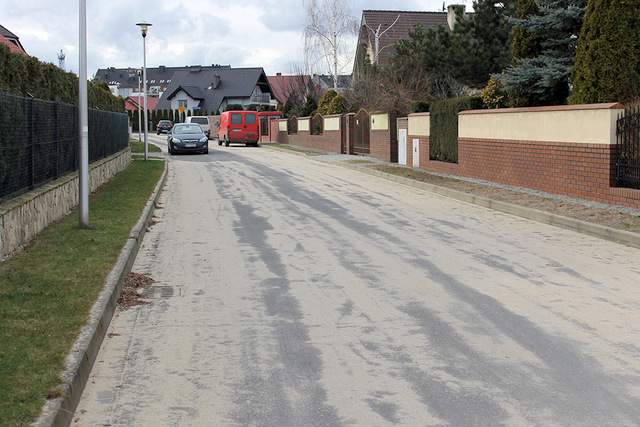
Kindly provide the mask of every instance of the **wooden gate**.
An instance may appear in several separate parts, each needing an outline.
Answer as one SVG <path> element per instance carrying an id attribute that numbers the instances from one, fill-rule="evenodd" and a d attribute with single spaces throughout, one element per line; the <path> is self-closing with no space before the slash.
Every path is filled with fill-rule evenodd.
<path id="1" fill-rule="evenodd" d="M 355 115 L 355 123 L 354 152 L 355 154 L 368 155 L 370 154 L 370 115 L 366 110 L 362 109 Z"/>

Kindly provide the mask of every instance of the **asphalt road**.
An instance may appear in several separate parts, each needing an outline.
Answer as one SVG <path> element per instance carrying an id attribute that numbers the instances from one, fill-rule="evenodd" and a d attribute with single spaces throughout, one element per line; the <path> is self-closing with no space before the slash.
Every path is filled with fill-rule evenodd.
<path id="1" fill-rule="evenodd" d="M 151 303 L 116 313 L 76 413 L 74 425 L 321 426 L 425 426 L 430 425 L 473 426 L 519 425 L 604 426 L 640 425 L 640 250 L 481 208 L 310 159 L 263 148 L 219 147 L 213 142 L 209 155 L 171 156 L 168 180 L 154 224 L 147 234 L 133 270 L 157 281 L 146 293 Z"/>

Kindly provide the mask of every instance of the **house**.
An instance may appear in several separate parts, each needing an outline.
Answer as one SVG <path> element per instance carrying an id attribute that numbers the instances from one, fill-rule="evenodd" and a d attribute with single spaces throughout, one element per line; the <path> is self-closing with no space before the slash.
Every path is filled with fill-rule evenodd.
<path id="1" fill-rule="evenodd" d="M 14 34 L 1 25 L 0 26 L 0 43 L 8 45 L 11 51 L 15 53 L 20 53 L 28 56 L 28 55 L 24 48 L 21 44 L 18 37 Z"/>
<path id="2" fill-rule="evenodd" d="M 266 75 L 262 68 L 242 68 L 220 67 L 213 69 L 206 67 L 199 69 L 193 67 L 188 70 L 176 71 L 158 103 L 156 109 L 176 110 L 182 107 L 194 114 L 200 111 L 214 112 L 218 110 L 222 111 L 230 104 L 238 104 L 246 107 L 251 105 L 269 107 L 276 100 Z"/>
<path id="3" fill-rule="evenodd" d="M 389 62 L 389 57 L 393 52 L 394 43 L 399 40 L 409 38 L 409 31 L 419 24 L 424 28 L 436 29 L 440 26 L 445 26 L 451 31 L 456 21 L 456 10 L 461 10 L 465 14 L 463 5 L 449 5 L 446 11 L 441 12 L 370 10 L 363 10 L 354 63 L 353 75 L 358 75 L 362 69 L 365 59 L 369 59 L 371 63 L 381 67 L 386 66 Z"/>
<path id="4" fill-rule="evenodd" d="M 144 108 L 144 99 L 141 93 L 139 97 L 137 93 L 136 95 L 125 97 L 125 109 L 128 111 L 133 111 Z M 147 96 L 147 108 L 149 111 L 153 111 L 159 101 L 159 98 Z"/>
<path id="5" fill-rule="evenodd" d="M 275 98 L 277 101 L 277 105 L 284 106 L 289 98 L 292 96 L 296 96 L 302 99 L 310 91 L 316 91 L 310 75 L 283 75 L 277 72 L 276 76 L 267 76 L 268 80 Z"/>
<path id="6" fill-rule="evenodd" d="M 333 80 L 333 76 L 329 75 L 322 75 L 314 74 L 312 77 L 312 81 L 317 90 L 320 97 L 327 91 L 334 88 Z M 339 75 L 337 83 L 337 93 L 344 94 L 350 85 L 351 85 L 352 77 L 351 75 Z"/>
<path id="7" fill-rule="evenodd" d="M 98 69 L 94 77 L 94 81 L 99 82 L 99 81 L 106 82 L 114 95 L 126 98 L 133 95 L 137 97 L 137 93 L 141 91 L 142 81 L 142 69 L 134 68 L 119 68 L 111 67 L 104 69 Z M 147 67 L 147 83 L 148 97 L 161 97 L 164 92 L 169 85 L 175 72 L 179 71 L 200 70 L 212 70 L 222 68 L 231 68 L 227 65 L 214 65 L 208 66 L 203 66 L 199 65 L 179 67 L 168 67 L 163 65 L 156 67 Z"/>

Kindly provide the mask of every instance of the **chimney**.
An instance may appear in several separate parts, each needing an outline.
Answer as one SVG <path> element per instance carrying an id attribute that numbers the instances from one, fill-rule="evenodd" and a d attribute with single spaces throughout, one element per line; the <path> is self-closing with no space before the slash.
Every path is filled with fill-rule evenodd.
<path id="1" fill-rule="evenodd" d="M 276 75 L 277 77 L 281 77 L 282 75 L 279 71 Z"/>
<path id="2" fill-rule="evenodd" d="M 216 89 L 220 82 L 220 77 L 219 75 L 215 75 L 214 74 L 212 83 L 211 85 L 212 89 Z"/>
<path id="3" fill-rule="evenodd" d="M 454 5 L 456 4 L 447 6 L 447 20 L 448 26 L 450 31 L 452 31 L 456 22 L 456 10 L 461 16 L 466 18 L 465 5 Z"/>

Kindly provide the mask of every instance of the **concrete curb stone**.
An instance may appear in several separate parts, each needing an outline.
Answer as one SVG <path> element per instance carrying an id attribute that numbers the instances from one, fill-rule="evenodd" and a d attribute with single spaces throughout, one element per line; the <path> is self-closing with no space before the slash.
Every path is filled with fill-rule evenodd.
<path id="1" fill-rule="evenodd" d="M 61 397 L 48 400 L 45 405 L 39 417 L 33 425 L 38 427 L 53 426 L 67 426 L 71 424 L 75 410 L 77 406 L 100 348 L 117 305 L 117 301 L 126 277 L 131 270 L 138 251 L 154 212 L 157 201 L 167 180 L 169 162 L 165 162 L 164 172 L 147 203 L 139 220 L 130 233 L 128 240 L 121 252 L 116 264 L 106 279 L 104 288 L 90 311 L 89 320 L 82 330 L 65 361 L 65 370 L 61 376 L 63 384 L 60 390 Z"/>

